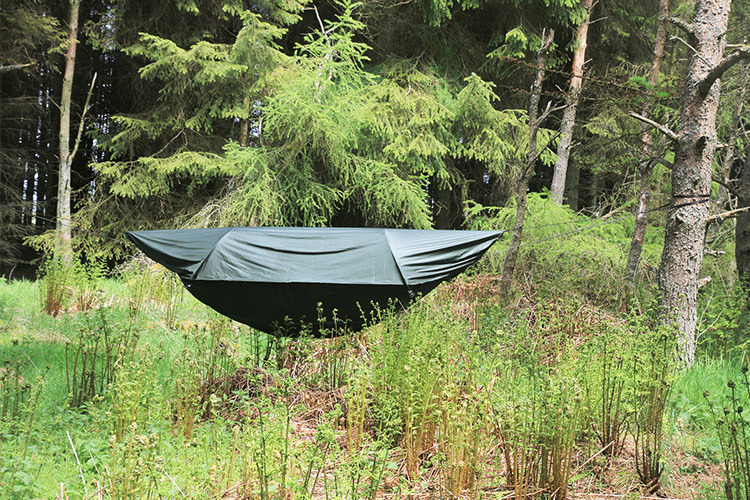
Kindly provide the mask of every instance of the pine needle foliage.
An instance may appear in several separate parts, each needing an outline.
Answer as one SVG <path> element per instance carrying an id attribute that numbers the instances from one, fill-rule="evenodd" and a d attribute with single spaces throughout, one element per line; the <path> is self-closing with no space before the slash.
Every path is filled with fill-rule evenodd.
<path id="1" fill-rule="evenodd" d="M 139 43 L 127 49 L 130 54 L 150 61 L 139 71 L 142 79 L 162 84 L 158 108 L 148 116 L 117 116 L 118 131 L 105 142 L 115 160 L 96 164 L 110 206 L 123 202 L 160 208 L 160 225 L 220 226 L 235 225 L 324 226 L 337 224 L 421 228 L 432 227 L 431 184 L 450 190 L 469 182 L 457 164 L 468 160 L 496 177 L 511 179 L 526 147 L 526 113 L 517 109 L 501 110 L 492 84 L 473 74 L 459 86 L 427 64 L 397 61 L 369 69 L 369 46 L 361 40 L 365 25 L 357 18 L 361 3 L 344 0 L 337 3 L 339 14 L 333 19 L 320 20 L 320 28 L 304 37 L 291 56 L 284 55 L 276 43 L 285 30 L 253 12 L 237 10 L 228 2 L 223 9 L 242 23 L 232 44 L 201 40 L 186 48 L 161 37 L 141 33 Z M 148 156 L 133 157 L 145 147 L 156 151 Z M 184 202 L 164 204 L 162 200 L 174 200 L 177 193 Z M 137 217 L 128 219 L 130 227 L 139 225 Z"/>
<path id="2" fill-rule="evenodd" d="M 276 5 L 276 10 L 289 13 L 289 19 L 243 10 L 229 0 L 221 5 L 225 16 L 238 26 L 233 39 L 204 37 L 185 48 L 169 39 L 142 32 L 138 42 L 125 50 L 132 56 L 148 61 L 140 70 L 142 80 L 160 85 L 157 107 L 142 115 L 115 116 L 116 131 L 100 140 L 113 159 L 94 165 L 100 177 L 93 206 L 80 212 L 85 227 L 105 226 L 114 231 L 135 227 L 260 225 L 281 226 L 312 226 L 347 225 L 432 228 L 434 189 L 454 190 L 454 197 L 464 203 L 469 179 L 463 164 L 478 166 L 495 179 L 512 180 L 527 147 L 525 111 L 500 108 L 494 85 L 473 74 L 459 84 L 425 62 L 398 60 L 372 67 L 362 33 L 366 27 L 359 19 L 360 3 L 344 0 L 337 2 L 338 16 L 321 20 L 317 29 L 303 37 L 292 56 L 284 54 L 277 43 L 284 32 L 283 22 L 292 22 L 302 3 Z M 193 12 L 193 3 L 183 5 L 185 12 Z M 128 214 L 113 219 L 111 213 Z"/>

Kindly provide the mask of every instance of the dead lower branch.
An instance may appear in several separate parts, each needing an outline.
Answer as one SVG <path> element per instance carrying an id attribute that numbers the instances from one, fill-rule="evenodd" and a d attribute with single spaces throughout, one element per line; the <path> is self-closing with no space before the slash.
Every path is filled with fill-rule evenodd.
<path id="1" fill-rule="evenodd" d="M 629 115 L 643 122 L 652 126 L 660 131 L 671 139 L 675 141 L 678 139 L 677 134 L 668 127 L 664 125 L 658 123 L 644 116 L 634 112 L 630 112 Z"/>

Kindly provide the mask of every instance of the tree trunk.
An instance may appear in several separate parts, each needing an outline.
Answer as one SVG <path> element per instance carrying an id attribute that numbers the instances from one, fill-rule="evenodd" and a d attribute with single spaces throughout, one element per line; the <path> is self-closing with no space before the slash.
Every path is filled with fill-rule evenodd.
<path id="1" fill-rule="evenodd" d="M 250 112 L 250 98 L 246 96 L 243 100 L 243 109 L 247 116 L 241 120 L 241 129 L 240 146 L 247 147 L 249 143 L 249 134 Z"/>
<path id="2" fill-rule="evenodd" d="M 643 153 L 638 169 L 639 179 L 639 194 L 635 220 L 635 227 L 631 242 L 627 265 L 627 269 L 630 274 L 635 275 L 639 265 L 646 233 L 648 204 L 651 196 L 651 181 L 654 162 L 652 158 L 654 150 L 652 137 L 649 126 L 641 122 L 641 138 Z M 669 0 L 660 0 L 660 11 L 652 63 L 649 75 L 649 94 L 643 103 L 642 114 L 645 118 L 650 118 L 653 102 L 651 97 L 654 89 L 658 83 L 658 78 L 663 57 L 666 38 L 666 18 L 669 14 Z"/>
<path id="3" fill-rule="evenodd" d="M 579 195 L 580 173 L 578 162 L 569 162 L 566 176 L 565 197 L 567 200 L 568 206 L 576 213 L 579 209 Z"/>
<path id="4" fill-rule="evenodd" d="M 744 212 L 737 217 L 735 229 L 735 255 L 740 282 L 746 287 L 750 287 L 750 213 Z M 746 153 L 745 159 L 740 177 L 738 192 L 738 205 L 741 207 L 750 206 L 750 148 Z"/>
<path id="5" fill-rule="evenodd" d="M 432 180 L 434 188 L 433 201 L 434 201 L 433 214 L 434 225 L 435 229 L 451 229 L 452 213 L 452 193 L 449 186 L 442 186 L 439 180 L 434 177 Z"/>
<path id="6" fill-rule="evenodd" d="M 512 282 L 519 250 L 522 239 L 523 227 L 527 202 L 526 196 L 529 179 L 533 173 L 535 164 L 538 156 L 537 151 L 537 132 L 547 113 L 539 117 L 539 105 L 542 83 L 544 78 L 546 53 L 552 43 L 554 36 L 554 30 L 549 30 L 548 34 L 544 36 L 542 44 L 537 54 L 536 65 L 536 76 L 531 91 L 529 110 L 529 146 L 526 165 L 522 167 L 517 185 L 516 196 L 517 212 L 511 244 L 504 261 L 499 293 L 503 297 L 508 295 Z"/>
<path id="7" fill-rule="evenodd" d="M 72 156 L 70 152 L 70 120 L 73 82 L 76 54 L 79 10 L 80 6 L 80 0 L 70 0 L 70 10 L 68 48 L 65 59 L 65 63 L 60 110 L 61 110 L 59 140 L 59 169 L 57 207 L 57 221 L 58 245 L 57 250 L 64 260 L 69 260 L 72 254 L 71 241 L 71 172 Z"/>
<path id="8" fill-rule="evenodd" d="M 577 28 L 575 41 L 576 45 L 572 65 L 572 74 L 566 106 L 563 115 L 560 128 L 561 136 L 557 149 L 557 160 L 554 167 L 551 189 L 551 198 L 559 204 L 562 203 L 565 189 L 569 155 L 571 150 L 573 128 L 575 124 L 576 110 L 582 87 L 588 31 L 592 4 L 592 0 L 584 0 L 583 5 L 586 11 L 586 16 L 582 23 Z"/>
<path id="9" fill-rule="evenodd" d="M 698 279 L 702 263 L 706 225 L 709 213 L 709 202 L 712 166 L 716 144 L 716 129 L 715 124 L 720 92 L 720 83 L 718 79 L 728 66 L 722 58 L 731 0 L 697 0 L 692 24 L 686 27 L 689 32 L 689 41 L 694 50 L 690 53 L 685 87 L 681 103 L 679 129 L 676 138 L 675 158 L 672 173 L 672 206 L 667 217 L 664 248 L 658 274 L 660 296 L 659 303 L 662 323 L 678 327 L 678 343 L 680 357 L 685 364 L 693 364 L 695 354 L 695 333 L 697 318 Z"/>

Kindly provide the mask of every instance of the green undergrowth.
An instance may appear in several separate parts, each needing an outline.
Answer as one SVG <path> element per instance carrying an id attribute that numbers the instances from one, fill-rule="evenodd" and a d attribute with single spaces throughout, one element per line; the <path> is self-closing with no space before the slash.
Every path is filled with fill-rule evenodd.
<path id="1" fill-rule="evenodd" d="M 610 214 L 605 218 L 593 219 L 586 215 L 573 212 L 568 206 L 561 206 L 549 199 L 546 194 L 530 193 L 527 198 L 528 202 L 516 281 L 528 291 L 555 296 L 574 293 L 600 304 L 628 308 L 633 300 L 647 302 L 650 295 L 649 285 L 653 284 L 663 245 L 663 230 L 655 226 L 648 226 L 644 243 L 639 275 L 637 277 L 638 286 L 633 289 L 625 270 L 630 241 L 634 226 L 634 218 L 627 211 Z M 487 272 L 500 273 L 506 250 L 510 244 L 517 209 L 512 204 L 506 207 L 485 207 L 475 204 L 467 208 L 469 227 L 473 229 L 504 229 L 508 231 L 489 253 L 489 258 L 480 262 L 479 267 Z"/>
<path id="2" fill-rule="evenodd" d="M 0 283 L 0 498 L 95 498 L 374 499 L 390 493 L 400 498 L 433 491 L 436 498 L 564 498 L 582 492 L 627 493 L 613 484 L 613 475 L 645 494 L 685 498 L 710 493 L 681 489 L 692 473 L 725 467 L 732 475 L 734 488 L 747 471 L 735 429 L 749 432 L 743 384 L 743 298 L 734 286 L 716 279 L 704 295 L 699 362 L 681 371 L 675 364 L 673 334 L 653 322 L 648 268 L 636 285 L 623 292 L 620 251 L 627 228 L 623 220 L 547 244 L 526 247 L 512 301 L 499 301 L 494 293 L 499 252 L 465 276 L 443 285 L 407 310 L 381 310 L 363 332 L 331 338 L 277 339 L 225 319 L 199 303 L 160 267 L 131 264 L 113 279 L 79 265 L 64 271 L 53 267 L 37 282 Z M 527 239 L 544 238 L 560 228 L 532 228 L 534 221 L 583 223 L 579 216 L 532 195 Z M 657 235 L 651 234 L 647 257 L 658 252 Z M 47 308 L 49 296 L 59 298 L 56 308 Z M 690 460 L 676 463 L 677 449 Z"/>

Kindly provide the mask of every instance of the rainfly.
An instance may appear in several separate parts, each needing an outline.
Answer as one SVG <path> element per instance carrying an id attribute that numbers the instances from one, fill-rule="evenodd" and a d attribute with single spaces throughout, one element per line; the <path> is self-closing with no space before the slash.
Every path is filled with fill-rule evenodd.
<path id="1" fill-rule="evenodd" d="M 177 274 L 187 288 L 197 299 L 230 318 L 271 334 L 294 336 L 299 334 L 302 325 L 307 325 L 317 334 L 344 326 L 350 330 L 359 330 L 371 319 L 371 311 L 397 301 L 405 306 L 417 295 L 428 293 L 441 282 L 453 278 L 479 259 L 501 235 L 503 231 L 463 231 L 354 228 L 287 228 L 244 227 L 236 228 L 135 231 L 127 233 L 128 238 L 148 256 Z"/>

